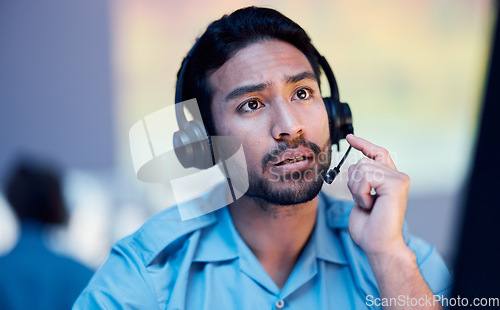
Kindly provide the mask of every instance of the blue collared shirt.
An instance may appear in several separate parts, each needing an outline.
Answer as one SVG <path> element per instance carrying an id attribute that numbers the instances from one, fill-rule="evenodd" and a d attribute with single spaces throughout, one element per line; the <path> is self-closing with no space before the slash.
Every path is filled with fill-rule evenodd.
<path id="1" fill-rule="evenodd" d="M 320 192 L 317 219 L 313 232 L 284 287 L 280 290 L 236 231 L 227 207 L 201 217 L 182 222 L 176 208 L 170 208 L 152 217 L 134 234 L 120 241 L 113 247 L 110 257 L 98 271 L 76 302 L 74 309 L 120 308 L 131 309 L 351 309 L 382 309 L 372 305 L 374 299 L 379 297 L 375 278 L 365 255 L 350 237 L 348 230 L 348 219 L 353 206 L 351 202 L 337 201 Z M 451 288 L 452 280 L 447 268 L 434 247 L 417 238 L 411 236 L 404 229 L 405 242 L 416 253 L 417 263 L 424 278 L 435 295 L 448 295 Z"/>

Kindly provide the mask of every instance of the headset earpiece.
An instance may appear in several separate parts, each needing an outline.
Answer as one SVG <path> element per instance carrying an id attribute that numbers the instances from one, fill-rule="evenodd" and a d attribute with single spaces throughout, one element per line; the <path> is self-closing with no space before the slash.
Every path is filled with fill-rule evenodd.
<path id="1" fill-rule="evenodd" d="M 215 165 L 216 161 L 211 137 L 205 127 L 201 118 L 188 121 L 185 114 L 183 101 L 184 81 L 185 72 L 191 57 L 198 45 L 199 38 L 183 60 L 177 76 L 175 99 L 176 119 L 180 130 L 174 133 L 174 152 L 184 168 L 189 168 L 194 167 L 200 169 L 207 169 Z"/>
<path id="2" fill-rule="evenodd" d="M 330 131 L 330 138 L 332 145 L 336 144 L 339 149 L 339 141 L 345 138 L 349 133 L 353 133 L 352 116 L 349 104 L 340 102 L 338 87 L 335 77 L 331 68 L 325 57 L 322 56 L 311 43 L 312 50 L 316 55 L 318 62 L 324 73 L 328 81 L 330 88 L 330 97 L 323 97 L 323 99 L 328 115 Z"/>
<path id="3" fill-rule="evenodd" d="M 174 133 L 173 140 L 175 153 L 180 162 L 185 168 L 194 167 L 201 169 L 206 169 L 215 165 L 215 157 L 213 151 L 212 152 L 211 138 L 206 132 L 203 123 L 199 120 L 193 120 L 183 124 L 185 127 Z"/>
<path id="4" fill-rule="evenodd" d="M 352 116 L 350 108 L 348 104 L 344 103 L 336 102 L 333 98 L 329 97 L 324 97 L 323 99 L 328 114 L 330 133 L 330 138 L 332 145 L 336 144 L 338 145 L 340 140 L 345 138 L 348 134 L 353 133 Z"/>

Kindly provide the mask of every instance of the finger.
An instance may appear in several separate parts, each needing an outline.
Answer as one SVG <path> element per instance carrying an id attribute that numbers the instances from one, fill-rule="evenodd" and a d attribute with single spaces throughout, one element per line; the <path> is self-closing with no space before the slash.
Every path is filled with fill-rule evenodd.
<path id="1" fill-rule="evenodd" d="M 354 191 L 354 194 L 361 196 L 371 194 L 372 187 L 376 192 L 376 196 L 387 195 L 391 195 L 400 190 L 408 191 L 410 184 L 410 178 L 405 174 L 394 170 L 380 163 L 378 163 L 370 159 L 366 158 L 361 160 L 355 165 L 351 166 L 348 172 L 348 185 L 350 190 Z M 365 181 L 369 184 L 365 186 L 363 182 L 358 185 L 355 184 L 362 181 Z"/>
<path id="2" fill-rule="evenodd" d="M 384 183 L 383 180 L 385 175 L 397 174 L 400 173 L 391 168 L 386 165 L 369 158 L 364 157 L 358 161 L 355 165 L 351 165 L 348 169 L 348 176 L 352 177 L 347 181 L 355 182 L 361 180 L 361 178 L 366 178 L 366 179 L 373 189 L 375 189 Z M 358 171 L 354 172 L 357 168 Z"/>
<path id="3" fill-rule="evenodd" d="M 370 179 L 369 174 L 373 173 L 365 169 L 360 169 L 359 170 L 360 166 L 350 169 L 348 177 L 348 187 L 351 192 L 354 201 L 360 205 L 363 209 L 370 210 L 373 206 L 375 201 L 375 197 L 371 193 L 372 186 L 370 183 Z"/>
<path id="4" fill-rule="evenodd" d="M 353 169 L 354 169 L 356 165 L 354 164 L 348 167 L 348 176 L 350 174 Z"/>
<path id="5" fill-rule="evenodd" d="M 352 135 L 354 134 L 350 134 L 345 138 L 351 146 L 356 149 L 362 152 L 366 156 L 376 161 L 386 165 L 396 170 L 395 164 L 393 162 L 388 151 L 387 150 L 368 141 L 359 137 Z"/>
<path id="6" fill-rule="evenodd" d="M 409 184 L 409 179 L 407 175 L 396 171 L 386 166 L 371 159 L 363 158 L 355 165 L 349 167 L 348 174 L 348 187 L 352 194 L 363 208 L 371 208 L 376 198 L 381 195 L 395 194 L 394 193 L 395 188 L 400 188 L 400 186 L 407 186 L 404 184 Z M 375 189 L 376 195 L 372 194 Z"/>

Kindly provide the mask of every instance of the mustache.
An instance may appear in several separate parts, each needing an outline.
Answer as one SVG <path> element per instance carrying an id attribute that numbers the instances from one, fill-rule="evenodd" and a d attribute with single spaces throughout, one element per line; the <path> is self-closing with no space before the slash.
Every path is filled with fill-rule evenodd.
<path id="1" fill-rule="evenodd" d="M 316 144 L 310 141 L 307 141 L 302 136 L 290 141 L 283 141 L 279 142 L 277 146 L 275 147 L 263 157 L 262 162 L 262 167 L 264 172 L 265 168 L 270 161 L 277 156 L 281 155 L 285 151 L 290 149 L 294 149 L 300 146 L 306 147 L 312 150 L 317 157 L 321 152 L 320 147 Z"/>

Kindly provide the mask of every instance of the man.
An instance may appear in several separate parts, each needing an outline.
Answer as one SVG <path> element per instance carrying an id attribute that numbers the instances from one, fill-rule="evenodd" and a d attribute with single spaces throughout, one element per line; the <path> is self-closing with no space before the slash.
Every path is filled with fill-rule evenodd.
<path id="1" fill-rule="evenodd" d="M 349 168 L 349 187 L 356 204 L 336 201 L 320 192 L 331 158 L 331 145 L 327 113 L 319 90 L 319 68 L 306 33 L 295 23 L 274 10 L 251 7 L 239 10 L 212 23 L 198 41 L 189 58 L 189 64 L 184 75 L 183 100 L 197 97 L 207 131 L 214 135 L 237 137 L 241 140 L 246 159 L 250 185 L 245 195 L 227 207 L 189 221 L 181 222 L 177 210 L 169 209 L 153 217 L 135 234 L 121 241 L 114 247 L 110 257 L 78 299 L 75 308 L 106 308 L 115 307 L 157 309 L 331 309 L 377 309 L 387 305 L 395 309 L 441 309 L 432 296 L 447 293 L 450 288 L 450 276 L 441 259 L 432 246 L 411 236 L 402 228 L 410 179 L 397 170 L 386 150 L 352 135 L 346 136 L 350 145 L 368 156 Z M 212 195 L 222 194 L 216 190 Z"/>

